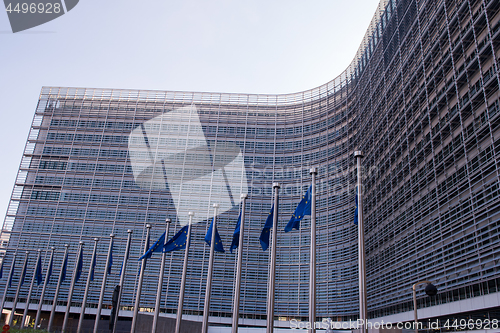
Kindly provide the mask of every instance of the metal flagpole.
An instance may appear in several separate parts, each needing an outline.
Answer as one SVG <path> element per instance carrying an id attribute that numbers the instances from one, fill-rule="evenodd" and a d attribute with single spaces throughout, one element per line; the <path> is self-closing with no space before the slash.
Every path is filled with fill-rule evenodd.
<path id="1" fill-rule="evenodd" d="M 86 284 L 84 295 L 82 302 L 81 310 L 78 324 L 77 333 L 80 333 L 81 331 L 82 326 L 85 313 L 86 304 L 92 275 L 93 275 L 93 268 L 94 262 L 96 259 L 97 247 L 97 243 L 99 239 L 100 238 L 94 238 L 94 246 L 92 258 L 90 265 L 89 271 Z"/>
<path id="2" fill-rule="evenodd" d="M 189 254 L 189 249 L 191 232 L 192 220 L 195 212 L 189 212 L 189 224 L 185 252 L 184 257 L 182 277 L 179 298 L 177 313 L 175 333 L 180 333 L 180 330 L 182 318 L 184 295 L 186 281 L 187 269 L 188 258 Z"/>
<path id="3" fill-rule="evenodd" d="M 147 258 L 146 258 L 141 262 L 140 271 L 138 285 L 136 293 L 136 298 L 134 308 L 133 318 L 131 328 L 131 333 L 135 333 L 135 329 L 137 324 L 137 319 L 139 308 L 144 274 L 146 267 Z M 148 249 L 148 244 L 149 244 L 151 224 L 146 224 L 146 239 L 144 245 L 144 249 L 143 253 L 145 253 Z"/>
<path id="4" fill-rule="evenodd" d="M 267 306 L 267 324 L 266 333 L 273 333 L 274 319 L 274 307 L 275 285 L 276 256 L 277 243 L 278 215 L 278 195 L 280 184 L 278 183 L 273 183 L 274 195 L 273 227 L 271 243 L 271 260 L 269 278 L 269 284 Z"/>
<path id="5" fill-rule="evenodd" d="M 61 332 L 65 332 L 67 326 L 71 304 L 71 301 L 73 293 L 76 280 L 76 277 L 78 269 L 78 264 L 81 252 L 83 249 L 84 242 L 80 240 L 79 245 L 79 250 L 76 257 L 75 265 L 72 278 L 67 300 L 66 309 Z"/>
<path id="6" fill-rule="evenodd" d="M 51 247 L 51 255 L 49 260 L 49 264 L 43 284 L 42 290 L 36 316 L 35 323 L 33 329 L 39 328 L 38 327 L 40 320 L 41 314 L 44 298 L 45 293 L 48 282 L 50 271 L 51 266 L 52 268 L 54 253 L 55 247 Z"/>
<path id="7" fill-rule="evenodd" d="M 362 193 L 362 186 L 361 159 L 363 155 L 361 151 L 355 151 L 354 155 L 357 161 L 357 184 L 358 206 L 358 243 L 359 263 L 358 261 L 359 269 L 359 286 L 360 318 L 363 322 L 363 325 L 361 329 L 361 333 L 366 333 L 367 307 L 367 295 L 365 261 L 364 238 L 363 208 Z"/>
<path id="8" fill-rule="evenodd" d="M 99 320 L 101 317 L 102 303 L 104 299 L 104 292 L 106 289 L 106 279 L 108 275 L 108 271 L 110 256 L 111 252 L 113 248 L 113 237 L 115 237 L 115 235 L 111 234 L 109 236 L 109 243 L 108 256 L 106 259 L 106 267 L 104 270 L 104 275 L 102 278 L 101 293 L 99 297 L 99 304 L 97 307 L 97 313 L 95 318 L 94 329 L 94 333 L 97 333 L 97 328 L 99 325 Z"/>
<path id="9" fill-rule="evenodd" d="M 155 309 L 153 320 L 152 329 L 152 333 L 156 333 L 157 329 L 158 319 L 159 314 L 161 297 L 163 281 L 165 264 L 166 258 L 166 253 L 162 251 L 162 258 L 160 272 L 156 298 Z M 169 228 L 171 223 L 171 219 L 170 218 L 166 218 L 166 228 L 164 241 L 164 245 L 166 244 L 168 240 Z"/>
<path id="10" fill-rule="evenodd" d="M 210 302 L 211 290 L 212 279 L 213 267 L 214 256 L 215 244 L 216 222 L 217 212 L 219 205 L 215 203 L 213 205 L 214 211 L 213 226 L 212 230 L 210 251 L 209 262 L 207 277 L 205 297 L 204 302 L 204 306 L 202 328 L 202 333 L 208 333 L 208 323 Z"/>
<path id="11" fill-rule="evenodd" d="M 20 291 L 21 286 L 23 281 L 23 275 L 26 269 L 27 263 L 28 261 L 29 251 L 25 251 L 26 255 L 21 274 L 18 284 L 12 307 L 11 316 L 9 317 L 8 326 L 12 326 L 14 315 L 16 309 L 17 301 Z M 21 325 L 22 327 L 22 322 Z"/>
<path id="12" fill-rule="evenodd" d="M 309 300 L 309 321 L 311 325 L 310 333 L 316 333 L 315 325 L 316 319 L 316 185 L 315 187 L 316 182 L 317 168 L 314 167 L 310 169 L 310 173 L 312 177 L 311 192 L 311 236 L 310 259 L 310 267 Z"/>
<path id="13" fill-rule="evenodd" d="M 14 253 L 13 258 L 11 265 L 10 271 L 9 278 L 5 286 L 5 288 L 0 305 L 0 316 L 2 315 L 5 301 L 6 296 L 8 291 L 9 285 L 9 280 L 10 282 L 13 274 L 13 271 L 15 266 L 15 262 L 17 254 L 17 249 Z M 4 261 L 5 259 L 5 254 L 3 259 Z"/>
<path id="14" fill-rule="evenodd" d="M 240 228 L 238 249 L 237 270 L 236 282 L 235 289 L 235 294 L 233 306 L 232 325 L 232 333 L 237 333 L 238 331 L 239 312 L 240 298 L 241 281 L 242 265 L 243 243 L 244 222 L 245 212 L 245 205 L 247 197 L 247 194 L 241 194 L 242 203 L 241 212 Z"/>
<path id="15" fill-rule="evenodd" d="M 112 332 L 115 333 L 118 319 L 119 316 L 120 306 L 121 297 L 123 293 L 123 289 L 126 270 L 126 264 L 128 260 L 130 249 L 132 232 L 131 228 L 127 230 L 128 236 L 127 243 L 123 261 L 122 268 L 119 285 L 120 287 L 118 295 L 117 303 L 116 308 L 116 314 L 114 320 L 113 328 Z"/>
<path id="16" fill-rule="evenodd" d="M 108 272 L 108 268 L 110 263 L 110 257 L 112 249 L 114 235 L 110 233 L 110 240 L 107 258 L 101 288 L 99 302 L 96 314 L 96 317 L 94 327 L 94 333 L 97 333 L 102 307 L 103 302 L 107 276 Z"/>
<path id="17" fill-rule="evenodd" d="M 69 244 L 65 244 L 65 252 L 64 254 L 59 277 L 54 296 L 52 306 L 47 330 L 50 332 L 52 330 L 52 326 L 55 315 L 56 306 L 62 280 L 65 262 L 65 260 L 67 256 L 69 248 Z"/>
<path id="18" fill-rule="evenodd" d="M 23 328 L 25 327 L 25 322 L 28 311 L 31 298 L 32 291 L 36 276 L 36 272 L 38 268 L 38 265 L 41 254 L 41 249 L 36 250 L 38 253 L 36 261 L 35 269 L 34 269 L 32 278 L 27 298 L 25 303 L 25 307 L 22 318 L 20 327 Z"/>

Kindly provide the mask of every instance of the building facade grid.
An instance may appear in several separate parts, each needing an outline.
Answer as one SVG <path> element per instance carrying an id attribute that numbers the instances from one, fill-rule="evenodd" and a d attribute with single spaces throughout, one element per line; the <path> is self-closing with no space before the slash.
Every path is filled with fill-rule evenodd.
<path id="1" fill-rule="evenodd" d="M 382 0 L 352 64 L 343 73 L 323 86 L 296 94 L 264 95 L 44 87 L 41 92 L 1 235 L 5 265 L 11 263 L 15 251 L 42 249 L 46 263 L 51 245 L 56 247 L 55 268 L 62 261 L 63 243 L 71 244 L 70 268 L 76 262 L 76 243 L 86 241 L 84 270 L 89 268 L 91 238 L 99 236 L 97 272 L 104 272 L 108 234 L 115 233 L 113 274 L 109 277 L 105 302 L 110 303 L 112 287 L 117 284 L 120 261 L 125 250 L 127 229 L 133 229 L 131 259 L 127 267 L 122 306 L 132 308 L 137 284 L 140 257 L 145 239 L 145 224 L 152 224 L 152 240 L 162 234 L 166 216 L 178 223 L 173 195 L 166 188 L 140 188 L 135 178 L 129 148 L 130 133 L 141 126 L 148 131 L 179 131 L 183 129 L 146 127 L 149 120 L 179 109 L 195 106 L 206 140 L 214 145 L 232 142 L 242 151 L 248 188 L 247 225 L 244 241 L 241 317 L 265 319 L 269 254 L 260 250 L 258 237 L 271 206 L 272 182 L 281 182 L 279 228 L 283 228 L 310 182 L 309 167 L 318 166 L 317 190 L 317 316 L 350 320 L 358 317 L 357 234 L 353 222 L 355 171 L 353 151 L 364 151 L 363 170 L 369 317 L 373 318 L 412 310 L 410 285 L 423 279 L 433 281 L 440 292 L 433 300 L 419 296 L 419 307 L 443 304 L 500 291 L 498 264 L 500 245 L 498 153 L 500 149 L 499 86 L 500 2 L 492 0 Z M 299 232 L 279 233 L 275 314 L 281 317 L 308 317 L 310 218 L 305 218 Z M 212 213 L 208 208 L 203 216 L 196 216 L 184 308 L 187 314 L 201 314 L 207 270 L 208 248 L 203 241 Z M 231 317 L 235 270 L 235 254 L 216 255 L 211 311 L 213 316 Z M 162 312 L 176 312 L 183 253 L 169 254 L 163 291 Z M 160 261 L 154 257 L 148 261 L 140 306 L 153 309 Z M 219 230 L 227 251 L 238 213 L 237 205 L 219 216 Z M 223 196 L 211 186 L 191 184 L 180 191 L 196 191 L 204 201 L 217 202 Z M 97 273 L 88 300 L 89 307 L 97 307 L 101 275 Z M 72 305 L 81 306 L 85 281 L 78 281 Z M 69 281 L 62 286 L 59 304 L 65 306 Z M 51 304 L 55 283 L 53 278 L 44 303 Z M 195 176 L 196 163 L 192 160 L 186 176 Z M 42 288 L 35 288 L 31 301 L 37 303 Z M 179 138 L 167 144 L 181 147 L 186 143 Z M 20 302 L 28 287 L 23 285 Z"/>

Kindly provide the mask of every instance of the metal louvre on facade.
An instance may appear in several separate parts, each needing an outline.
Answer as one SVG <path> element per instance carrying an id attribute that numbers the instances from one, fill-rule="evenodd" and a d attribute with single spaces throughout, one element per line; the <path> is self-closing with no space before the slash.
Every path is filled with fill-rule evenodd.
<path id="1" fill-rule="evenodd" d="M 56 246 L 55 271 L 59 269 L 65 243 L 71 243 L 70 268 L 74 265 L 78 240 L 86 241 L 84 271 L 90 266 L 92 237 L 99 237 L 97 273 L 89 297 L 90 308 L 97 305 L 110 232 L 115 234 L 113 274 L 109 277 L 105 302 L 110 303 L 112 286 L 116 285 L 128 229 L 133 229 L 131 256 L 121 305 L 133 307 L 139 266 L 136 260 L 142 253 L 146 223 L 152 223 L 152 239 L 157 239 L 164 230 L 164 218 L 171 217 L 176 232 L 182 223 L 176 209 L 185 202 L 183 193 L 199 193 L 200 203 L 221 201 L 226 190 L 239 196 L 232 187 L 219 190 L 194 182 L 184 186 L 151 181 L 149 188 L 138 186 L 137 172 L 147 169 L 132 164 L 129 135 L 138 128 L 144 131 L 183 131 L 147 122 L 176 110 L 195 110 L 203 138 L 213 147 L 227 147 L 230 142 L 242 153 L 243 168 L 224 169 L 228 177 L 245 178 L 238 189 L 248 191 L 248 201 L 240 314 L 246 318 L 265 319 L 269 252 L 261 251 L 258 238 L 271 204 L 272 182 L 281 182 L 279 227 L 281 231 L 310 182 L 309 167 L 318 166 L 317 189 L 317 317 L 335 317 L 345 321 L 358 317 L 357 234 L 353 223 L 354 201 L 354 150 L 364 151 L 364 198 L 368 285 L 368 310 L 371 318 L 412 310 L 410 286 L 421 279 L 432 280 L 441 293 L 431 301 L 421 298 L 418 305 L 442 304 L 500 291 L 498 264 L 500 245 L 498 152 L 500 148 L 499 85 L 500 5 L 499 1 L 467 0 L 418 1 L 403 0 L 381 2 L 353 62 L 341 75 L 324 85 L 301 93 L 285 95 L 252 95 L 43 87 L 1 235 L 6 264 L 11 263 L 15 249 L 43 249 L 46 263 L 50 246 Z M 305 218 L 300 231 L 279 235 L 276 290 L 276 315 L 283 317 L 308 317 L 309 242 L 310 218 Z M 228 253 L 216 255 L 211 307 L 212 316 L 231 317 L 236 257 L 228 251 L 238 214 L 237 202 L 220 215 L 218 229 Z M 202 314 L 209 251 L 203 240 L 212 211 L 202 208 L 194 226 L 184 309 L 189 314 Z M 175 252 L 168 259 L 162 311 L 176 312 L 183 253 Z M 159 261 L 155 256 L 148 261 L 140 307 L 154 308 Z M 146 134 L 143 143 L 149 147 L 163 139 L 173 147 L 184 147 L 190 141 Z M 84 280 L 77 282 L 73 301 L 78 307 L 83 299 Z M 191 159 L 188 177 L 197 178 L 197 164 Z M 65 305 L 69 280 L 62 285 L 60 303 Z M 56 282 L 47 289 L 46 302 L 50 305 Z M 38 302 L 41 288 L 35 288 L 32 300 Z M 21 295 L 27 295 L 27 284 L 23 286 Z"/>

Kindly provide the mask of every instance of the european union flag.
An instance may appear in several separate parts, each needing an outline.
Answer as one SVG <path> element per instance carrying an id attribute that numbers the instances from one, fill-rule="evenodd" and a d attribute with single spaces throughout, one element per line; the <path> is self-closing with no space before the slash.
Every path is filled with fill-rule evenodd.
<path id="1" fill-rule="evenodd" d="M 25 265 L 24 266 L 21 278 L 21 285 L 23 285 L 25 280 L 27 268 L 27 264 Z"/>
<path id="2" fill-rule="evenodd" d="M 45 283 L 46 284 L 48 283 L 52 274 L 53 266 L 53 258 L 52 256 L 52 260 L 51 260 L 49 268 L 47 277 Z"/>
<path id="3" fill-rule="evenodd" d="M 78 260 L 77 265 L 77 269 L 75 279 L 75 283 L 78 281 L 81 275 L 83 267 L 83 247 L 80 251 L 79 259 Z"/>
<path id="4" fill-rule="evenodd" d="M 153 252 L 161 252 L 164 244 L 166 231 L 160 237 L 139 259 L 139 260 L 146 259 L 150 258 L 152 256 Z"/>
<path id="5" fill-rule="evenodd" d="M 66 277 L 67 268 L 68 260 L 68 253 L 67 251 L 63 262 L 63 266 L 61 278 L 61 282 L 64 281 L 65 281 Z"/>
<path id="6" fill-rule="evenodd" d="M 13 261 L 14 261 L 11 269 L 9 281 L 9 287 L 11 287 L 14 274 L 15 266 L 15 258 L 14 256 Z"/>
<path id="7" fill-rule="evenodd" d="M 358 225 L 358 193 L 357 188 L 356 186 L 355 197 L 355 207 L 354 220 L 354 224 L 357 225 Z"/>
<path id="8" fill-rule="evenodd" d="M 235 229 L 233 235 L 232 243 L 230 247 L 230 251 L 232 254 L 233 249 L 234 249 L 238 248 L 239 244 L 240 231 L 241 221 L 241 210 L 240 212 Z"/>
<path id="9" fill-rule="evenodd" d="M 146 242 L 146 244 L 145 248 L 148 249 L 150 248 L 150 239 L 149 234 L 148 234 Z M 144 266 L 144 263 L 142 262 L 141 261 L 138 272 L 138 276 L 139 276 L 143 266 Z"/>
<path id="10" fill-rule="evenodd" d="M 189 227 L 189 225 L 186 225 L 178 231 L 165 245 L 163 248 L 163 252 L 169 252 L 184 249 L 186 248 L 187 239 L 187 235 Z"/>
<path id="11" fill-rule="evenodd" d="M 109 254 L 109 263 L 107 269 L 107 274 L 111 274 L 111 269 L 113 262 L 112 249 L 113 251 L 114 240 L 112 240 L 111 245 L 110 251 Z"/>
<path id="12" fill-rule="evenodd" d="M 305 215 L 311 215 L 312 188 L 312 184 L 303 196 L 291 218 L 283 231 L 288 232 L 294 229 L 299 230 L 300 226 L 300 222 Z"/>
<path id="13" fill-rule="evenodd" d="M 37 280 L 37 285 L 39 285 L 41 284 L 43 280 L 42 273 L 42 266 L 41 255 L 38 260 L 37 266 L 36 267 L 36 271 L 35 275 Z"/>
<path id="14" fill-rule="evenodd" d="M 223 248 L 222 240 L 221 239 L 219 234 L 217 230 L 217 228 L 215 228 L 215 240 L 214 249 L 215 251 L 224 253 L 225 251 Z M 212 221 L 205 237 L 205 240 L 208 245 L 211 245 L 212 232 L 214 221 L 214 219 L 212 219 Z"/>
<path id="15" fill-rule="evenodd" d="M 90 281 L 93 281 L 94 279 L 94 275 L 96 263 L 96 255 L 93 255 L 93 260 L 91 266 L 91 272 Z"/>
<path id="16" fill-rule="evenodd" d="M 266 220 L 265 225 L 263 229 L 259 238 L 262 249 L 265 251 L 269 246 L 270 230 L 273 226 L 274 205 L 274 203 L 269 214 Z"/>

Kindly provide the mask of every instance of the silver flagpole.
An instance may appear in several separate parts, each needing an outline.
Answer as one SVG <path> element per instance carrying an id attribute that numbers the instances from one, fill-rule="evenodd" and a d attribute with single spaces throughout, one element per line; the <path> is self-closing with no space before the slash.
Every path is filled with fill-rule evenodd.
<path id="1" fill-rule="evenodd" d="M 118 295 L 117 303 L 116 308 L 116 314 L 114 319 L 114 323 L 112 332 L 115 333 L 119 315 L 120 307 L 121 295 L 122 297 L 124 286 L 124 282 L 126 271 L 126 265 L 128 260 L 130 249 L 132 232 L 131 228 L 127 230 L 128 236 L 126 250 L 123 261 L 122 268 L 119 285 L 120 287 Z"/>
<path id="2" fill-rule="evenodd" d="M 25 271 L 27 265 L 29 253 L 29 251 L 26 251 L 26 255 L 21 274 L 18 284 L 12 307 L 11 316 L 9 317 L 8 326 L 12 326 L 14 316 L 16 308 L 18 296 L 19 296 L 20 290 L 22 283 L 23 278 L 23 274 Z M 22 322 L 21 325 L 22 327 Z"/>
<path id="3" fill-rule="evenodd" d="M 25 308 L 24 310 L 20 328 L 23 329 L 25 326 L 25 322 L 28 311 L 31 298 L 32 291 L 36 275 L 37 268 L 41 254 L 41 249 L 36 250 L 38 253 L 36 261 L 35 269 L 34 269 L 30 287 L 29 289 L 27 298 L 25 304 Z"/>
<path id="4" fill-rule="evenodd" d="M 45 293 L 48 282 L 50 267 L 52 267 L 54 254 L 55 247 L 51 247 L 51 256 L 50 256 L 48 268 L 46 274 L 44 282 L 43 280 L 43 285 L 39 303 L 36 316 L 35 323 L 33 328 L 37 330 L 40 320 L 41 314 L 44 298 Z"/>
<path id="5" fill-rule="evenodd" d="M 63 273 L 65 261 L 69 248 L 69 244 L 65 244 L 65 252 L 63 257 L 63 261 L 62 261 L 60 273 L 57 284 L 55 294 L 53 300 L 49 321 L 47 330 L 50 331 L 48 332 L 52 331 L 53 319 L 54 321 L 56 307 L 57 305 L 57 301 L 60 289 L 60 286 L 62 282 Z"/>
<path id="6" fill-rule="evenodd" d="M 107 258 L 101 288 L 99 302 L 96 314 L 96 317 L 94 327 L 94 333 L 97 333 L 102 307 L 103 302 L 107 276 L 108 272 L 108 268 L 110 263 L 110 255 L 112 250 L 114 234 L 110 234 L 110 240 Z"/>
<path id="7" fill-rule="evenodd" d="M 15 253 L 14 251 L 13 259 L 11 265 L 10 271 L 9 278 L 5 286 L 5 288 L 0 305 L 0 316 L 2 315 L 5 301 L 6 296 L 8 291 L 9 285 L 9 281 L 11 280 L 13 272 L 15 266 L 15 262 L 17 254 L 17 249 Z M 4 261 L 5 259 L 5 254 L 3 259 Z"/>
<path id="8" fill-rule="evenodd" d="M 183 266 L 183 270 L 179 298 L 177 313 L 175 333 L 180 333 L 181 324 L 183 307 L 184 295 L 186 281 L 187 269 L 188 258 L 189 254 L 189 249 L 191 232 L 192 220 L 195 212 L 189 212 L 189 224 L 185 250 Z"/>
<path id="9" fill-rule="evenodd" d="M 160 272 L 156 298 L 155 309 L 153 320 L 152 329 L 152 333 L 156 333 L 157 329 L 158 319 L 159 314 L 161 297 L 163 281 L 165 264 L 166 258 L 166 253 L 162 251 L 162 258 Z M 171 223 L 171 219 L 170 218 L 166 218 L 166 229 L 164 241 L 164 245 L 166 244 L 168 240 L 169 228 Z"/>
<path id="10" fill-rule="evenodd" d="M 131 333 L 135 333 L 135 331 L 137 323 L 137 319 L 139 308 L 143 281 L 145 269 L 146 269 L 147 258 L 146 258 L 141 261 L 139 280 L 136 294 L 133 317 L 131 328 Z M 146 224 L 146 239 L 144 245 L 144 249 L 143 253 L 145 253 L 148 249 L 148 245 L 150 237 L 150 234 L 151 224 Z"/>
<path id="11" fill-rule="evenodd" d="M 362 151 L 355 151 L 354 155 L 357 161 L 357 184 L 358 206 L 358 245 L 359 263 L 358 261 L 359 269 L 359 291 L 360 313 L 359 319 L 363 320 L 363 325 L 361 329 L 361 333 L 366 333 L 367 331 L 366 327 L 367 313 L 367 295 L 366 278 L 365 261 L 364 238 L 363 208 L 362 193 L 362 183 L 361 160 L 363 157 Z"/>
<path id="12" fill-rule="evenodd" d="M 214 256 L 215 244 L 216 220 L 217 214 L 217 210 L 220 206 L 217 204 L 213 204 L 214 211 L 213 226 L 212 230 L 210 251 L 208 271 L 207 277 L 205 297 L 204 302 L 204 306 L 202 328 L 202 333 L 208 333 L 208 325 L 210 302 L 211 290 L 213 267 Z"/>
<path id="13" fill-rule="evenodd" d="M 240 228 L 238 249 L 237 270 L 236 282 L 235 289 L 235 294 L 233 307 L 232 324 L 232 333 L 237 333 L 238 331 L 239 312 L 241 283 L 242 265 L 243 243 L 244 222 L 245 212 L 245 205 L 247 197 L 247 194 L 241 194 L 242 203 L 241 212 Z"/>
<path id="14" fill-rule="evenodd" d="M 274 307 L 275 285 L 276 256 L 277 243 L 278 215 L 278 192 L 280 187 L 280 183 L 273 183 L 274 195 L 273 227 L 271 243 L 271 260 L 269 278 L 269 284 L 267 306 L 267 324 L 266 333 L 273 333 L 274 325 Z"/>
<path id="15" fill-rule="evenodd" d="M 82 302 L 81 310 L 78 324 L 77 333 L 80 333 L 82 327 L 85 311 L 89 288 L 90 287 L 91 277 L 93 273 L 93 267 L 92 267 L 96 258 L 97 246 L 98 238 L 94 238 L 94 246 L 93 253 L 91 261 L 88 275 L 85 289 L 84 296 Z"/>
<path id="16" fill-rule="evenodd" d="M 83 249 L 84 242 L 80 240 L 79 245 L 79 250 L 76 257 L 75 265 L 72 278 L 67 300 L 66 309 L 61 332 L 65 332 L 67 326 L 71 304 L 71 301 L 75 285 L 77 272 L 78 270 L 78 263 L 80 256 L 81 252 Z"/>
<path id="17" fill-rule="evenodd" d="M 309 300 L 309 322 L 311 323 L 311 327 L 310 332 L 315 333 L 316 309 L 316 188 L 315 184 L 316 182 L 317 168 L 310 168 L 310 173 L 312 177 L 311 189 L 311 236 L 310 259 L 310 277 Z"/>

